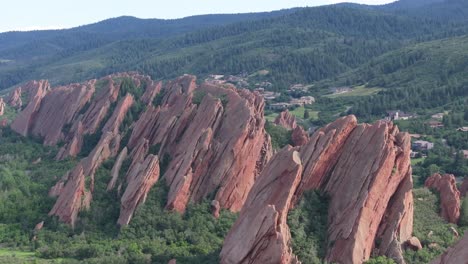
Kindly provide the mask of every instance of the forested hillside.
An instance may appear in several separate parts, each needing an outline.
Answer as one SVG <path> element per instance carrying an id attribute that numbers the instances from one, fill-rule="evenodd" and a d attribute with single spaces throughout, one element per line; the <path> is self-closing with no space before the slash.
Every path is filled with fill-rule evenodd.
<path id="1" fill-rule="evenodd" d="M 54 83 L 66 83 L 95 77 L 118 71 L 137 70 L 158 79 L 167 79 L 186 73 L 204 75 L 216 73 L 227 74 L 249 73 L 265 69 L 270 71 L 269 80 L 280 90 L 293 83 L 310 83 L 328 78 L 333 78 L 344 72 L 351 70 L 386 52 L 414 43 L 466 34 L 466 24 L 457 20 L 440 20 L 430 12 L 424 16 L 418 16 L 419 8 L 410 8 L 403 12 L 395 11 L 395 4 L 376 8 L 357 5 L 336 5 L 288 10 L 263 14 L 212 16 L 204 16 L 172 21 L 142 20 L 126 17 L 104 21 L 100 23 L 64 31 L 1 34 L 0 65 L 0 90 L 29 79 L 48 78 Z M 443 2 L 444 10 L 455 9 L 463 14 L 468 9 L 462 0 Z M 10 43 L 17 43 L 13 48 Z"/>

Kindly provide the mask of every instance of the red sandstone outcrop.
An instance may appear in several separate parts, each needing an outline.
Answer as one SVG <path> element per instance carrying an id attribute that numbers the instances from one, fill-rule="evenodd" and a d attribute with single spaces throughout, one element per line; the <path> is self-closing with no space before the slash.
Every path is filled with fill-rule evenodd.
<path id="1" fill-rule="evenodd" d="M 124 189 L 132 178 L 145 179 L 143 170 L 130 178 L 133 171 L 147 160 L 149 153 L 157 155 L 165 162 L 165 181 L 169 186 L 167 209 L 183 212 L 188 202 L 198 202 L 213 194 L 220 208 L 237 211 L 241 209 L 254 182 L 272 155 L 270 139 L 264 128 L 265 119 L 263 115 L 264 101 L 258 94 L 226 85 L 219 86 L 207 84 L 197 85 L 195 77 L 187 75 L 163 85 L 159 82 L 153 82 L 149 77 L 131 73 L 114 74 L 98 80 L 54 88 L 49 92 L 48 83 L 35 83 L 37 90 L 29 88 L 30 103 L 14 122 L 13 129 L 24 135 L 29 134 L 43 138 L 46 145 L 64 144 L 55 158 L 60 159 L 80 154 L 86 135 L 102 133 L 101 138 L 89 155 L 50 189 L 49 196 L 59 197 L 49 214 L 58 216 L 61 221 L 74 225 L 79 212 L 89 207 L 94 189 L 94 174 L 103 162 L 120 154 L 112 171 L 112 178 L 108 185 L 108 191 L 115 188 L 128 198 L 122 200 L 122 215 L 119 224 L 127 224 L 136 207 L 141 203 L 152 185 L 153 178 L 133 183 L 140 186 L 134 190 Z M 121 126 L 134 101 L 148 105 L 139 118 L 132 112 L 133 118 L 138 120 L 134 123 Z M 126 81 L 125 92 L 120 91 L 125 78 L 130 78 L 137 89 L 146 89 L 141 98 L 133 98 Z M 119 146 L 127 130 L 131 135 L 126 146 Z M 127 171 L 121 171 L 124 160 L 131 162 Z M 158 95 L 157 108 L 151 104 Z"/>
<path id="2" fill-rule="evenodd" d="M 159 161 L 158 157 L 150 154 L 143 163 L 139 163 L 132 168 L 128 175 L 127 180 L 128 185 L 121 199 L 121 205 L 120 216 L 117 223 L 122 226 L 129 223 L 137 206 L 145 201 L 148 193 L 151 188 L 158 180 L 160 175 L 159 166 Z"/>
<path id="3" fill-rule="evenodd" d="M 27 136 L 30 130 L 35 123 L 35 117 L 40 107 L 43 98 L 49 90 L 50 86 L 48 81 L 35 81 L 31 82 L 26 85 L 30 91 L 29 94 L 29 102 L 24 110 L 18 114 L 18 115 L 11 125 L 11 128 L 18 133 L 24 136 Z"/>
<path id="4" fill-rule="evenodd" d="M 302 146 L 306 144 L 309 140 L 309 136 L 307 132 L 301 127 L 303 126 L 297 126 L 293 131 L 291 137 L 293 145 L 294 146 Z"/>
<path id="5" fill-rule="evenodd" d="M 465 177 L 461 185 L 460 186 L 459 190 L 460 192 L 460 197 L 465 197 L 468 192 L 468 177 Z"/>
<path id="6" fill-rule="evenodd" d="M 158 155 L 171 157 L 171 161 L 164 175 L 165 181 L 170 186 L 167 209 L 183 212 L 189 201 L 198 202 L 212 193 L 216 193 L 215 198 L 220 204 L 221 208 L 236 211 L 240 210 L 259 172 L 271 155 L 271 150 L 269 138 L 264 129 L 263 109 L 264 105 L 263 99 L 259 96 L 246 90 L 236 90 L 232 87 L 223 87 L 206 84 L 197 87 L 195 77 L 187 75 L 165 85 L 162 90 L 164 96 L 161 101 L 161 105 L 157 107 L 150 106 L 135 124 L 128 146 L 131 149 L 136 148 L 142 140 L 148 140 L 150 146 L 158 145 Z"/>
<path id="7" fill-rule="evenodd" d="M 374 251 L 379 255 L 384 255 L 395 260 L 399 264 L 405 263 L 403 255 L 403 249 L 400 245 L 404 244 L 405 248 L 408 244 L 415 246 L 416 240 L 419 241 L 417 237 L 412 237 L 413 221 L 413 212 L 414 208 L 413 201 L 413 195 L 412 190 L 413 186 L 411 172 L 410 170 L 400 185 L 390 201 L 379 228 L 377 235 L 380 239 L 379 247 Z"/>
<path id="8" fill-rule="evenodd" d="M 261 245 L 262 251 L 267 253 L 271 249 L 275 249 L 275 255 L 292 256 L 288 248 L 277 248 L 284 240 L 272 245 L 271 242 L 278 238 L 290 237 L 285 228 L 276 228 L 276 235 L 259 236 L 258 240 L 240 238 L 244 236 L 250 237 L 257 233 L 258 226 L 254 224 L 247 227 L 245 223 L 262 216 L 264 210 L 271 210 L 277 206 L 268 199 L 270 195 L 277 197 L 288 194 L 295 194 L 291 198 L 289 204 L 293 204 L 298 201 L 305 190 L 320 189 L 330 197 L 328 227 L 328 247 L 326 261 L 341 263 L 361 263 L 369 258 L 372 251 L 383 254 L 397 250 L 401 251 L 402 245 L 411 237 L 413 212 L 411 191 L 412 187 L 410 160 L 410 139 L 408 133 L 399 133 L 398 128 L 391 123 L 380 121 L 372 125 L 357 125 L 355 117 L 349 116 L 340 119 L 316 132 L 307 144 L 298 148 L 283 150 L 269 162 L 264 171 L 275 175 L 274 170 L 283 163 L 277 156 L 287 153 L 298 153 L 303 167 L 302 173 L 284 173 L 281 179 L 294 179 L 295 184 L 288 184 L 290 180 L 282 180 L 260 176 L 248 197 L 265 197 L 257 199 L 255 209 L 248 210 L 250 202 L 246 202 L 245 206 L 225 241 L 221 255 L 223 263 L 236 263 L 236 261 L 244 261 L 242 257 L 248 255 L 247 263 L 265 263 L 263 254 L 242 254 L 242 252 L 257 252 L 257 245 Z M 287 259 L 277 258 L 272 263 L 289 263 Z M 385 245 L 375 248 L 377 239 L 384 241 Z M 262 188 L 262 182 L 268 180 L 268 188 Z M 270 190 L 271 186 L 278 186 L 276 193 Z M 238 243 L 238 241 L 255 241 L 255 243 Z M 268 223 L 264 226 L 260 227 L 268 229 Z"/>
<path id="9" fill-rule="evenodd" d="M 281 263 L 288 264 L 297 262 L 296 258 L 293 254 L 290 245 L 291 236 L 287 223 L 287 216 L 293 201 L 294 191 L 297 187 L 301 179 L 302 169 L 302 163 L 298 152 L 289 147 L 282 150 L 274 157 L 259 177 L 251 191 L 242 210 L 235 224 L 225 239 L 225 242 L 220 255 L 220 263 L 225 264 L 258 263 Z"/>
<path id="10" fill-rule="evenodd" d="M 5 109 L 6 106 L 4 105 L 6 105 L 3 99 L 3 97 L 0 97 L 0 116 L 4 115 Z"/>
<path id="11" fill-rule="evenodd" d="M 115 162 L 111 172 L 111 176 L 112 176 L 111 180 L 108 184 L 107 189 L 107 191 L 114 189 L 116 183 L 119 177 L 120 170 L 123 164 L 123 163 L 127 157 L 128 153 L 127 147 L 124 147 L 123 149 L 118 156 Z"/>
<path id="12" fill-rule="evenodd" d="M 42 221 L 37 224 L 36 225 L 34 229 L 34 231 L 38 231 L 42 230 L 42 229 L 44 225 L 44 221 Z"/>
<path id="13" fill-rule="evenodd" d="M 8 100 L 8 104 L 12 107 L 18 109 L 19 109 L 22 107 L 23 103 L 21 98 L 22 92 L 22 88 L 20 87 L 18 87 L 11 92 Z"/>
<path id="14" fill-rule="evenodd" d="M 112 115 L 107 121 L 102 130 L 103 134 L 99 142 L 89 155 L 85 158 L 81 160 L 79 164 L 71 171 L 67 174 L 53 187 L 49 193 L 58 194 L 59 196 L 53 208 L 48 214 L 58 216 L 60 220 L 73 226 L 76 221 L 79 210 L 88 208 L 91 201 L 94 188 L 94 176 L 96 171 L 101 165 L 105 161 L 111 157 L 115 157 L 118 153 L 121 137 L 118 130 L 127 112 L 133 103 L 133 95 L 127 94 L 119 103 Z M 85 179 L 90 178 L 90 186 L 85 186 Z"/>
<path id="15" fill-rule="evenodd" d="M 460 240 L 453 246 L 447 249 L 445 253 L 444 253 L 439 257 L 430 263 L 433 264 L 468 264 L 468 232 L 465 232 L 465 233 L 464 237 Z"/>
<path id="16" fill-rule="evenodd" d="M 406 247 L 410 248 L 412 250 L 417 251 L 422 249 L 423 248 L 421 244 L 421 243 L 417 237 L 412 237 L 407 241 L 406 242 Z"/>
<path id="17" fill-rule="evenodd" d="M 295 129 L 297 125 L 296 121 L 296 117 L 287 110 L 286 110 L 282 112 L 275 118 L 274 124 L 281 126 L 287 129 L 287 130 L 291 130 Z"/>
<path id="18" fill-rule="evenodd" d="M 436 173 L 428 178 L 425 182 L 425 187 L 436 190 L 440 195 L 440 204 L 441 210 L 440 214 L 442 218 L 451 223 L 457 224 L 460 216 L 460 193 L 456 187 L 456 183 L 455 176 L 449 174 L 441 175 Z"/>
<path id="19" fill-rule="evenodd" d="M 212 215 L 216 218 L 219 218 L 220 214 L 220 205 L 218 201 L 214 200 L 212 201 L 210 206 Z"/>

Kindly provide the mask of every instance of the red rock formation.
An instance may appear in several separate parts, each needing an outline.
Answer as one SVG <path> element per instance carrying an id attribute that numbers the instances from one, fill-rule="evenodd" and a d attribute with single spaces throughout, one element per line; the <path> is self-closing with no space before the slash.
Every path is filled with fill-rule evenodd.
<path id="1" fill-rule="evenodd" d="M 12 107 L 18 109 L 19 109 L 22 107 L 23 103 L 21 97 L 22 93 L 22 89 L 23 88 L 19 87 L 15 89 L 10 93 L 10 96 L 8 100 L 8 104 Z"/>
<path id="2" fill-rule="evenodd" d="M 36 115 L 41 105 L 42 100 L 45 95 L 49 91 L 50 87 L 49 83 L 46 81 L 37 81 L 39 82 L 34 81 L 27 84 L 28 87 L 32 87 L 29 96 L 30 99 L 28 104 L 24 110 L 18 114 L 18 115 L 11 125 L 11 128 L 18 133 L 24 136 L 27 136 L 33 124 Z"/>
<path id="3" fill-rule="evenodd" d="M 441 210 L 440 214 L 442 218 L 451 223 L 457 224 L 460 216 L 460 193 L 456 187 L 456 183 L 455 176 L 449 174 L 441 175 L 436 173 L 428 178 L 425 183 L 425 187 L 435 190 L 440 193 L 440 202 Z"/>
<path id="4" fill-rule="evenodd" d="M 465 197 L 468 192 L 468 177 L 465 177 L 461 185 L 460 186 L 459 190 L 460 192 L 460 197 Z"/>
<path id="5" fill-rule="evenodd" d="M 128 153 L 127 147 L 124 147 L 117 158 L 112 169 L 111 174 L 112 177 L 110 182 L 109 182 L 107 187 L 107 191 L 113 190 L 118 179 L 121 167 L 122 167 L 124 161 L 127 157 Z"/>
<path id="6" fill-rule="evenodd" d="M 422 249 L 423 248 L 419 239 L 415 237 L 411 237 L 410 239 L 406 241 L 406 247 L 410 248 L 411 250 L 418 251 Z"/>
<path id="7" fill-rule="evenodd" d="M 468 232 L 465 232 L 465 233 L 464 237 L 460 240 L 453 246 L 447 249 L 445 253 L 444 253 L 439 257 L 430 263 L 433 264 L 468 264 Z"/>
<path id="8" fill-rule="evenodd" d="M 377 236 L 380 241 L 375 253 L 379 255 L 384 255 L 395 260 L 399 264 L 405 263 L 401 244 L 405 245 L 409 242 L 414 242 L 417 238 L 412 236 L 413 218 L 413 210 L 414 210 L 412 189 L 413 185 L 412 181 L 411 170 L 410 170 L 391 199 L 378 230 Z M 409 241 L 412 237 L 413 241 Z"/>
<path id="9" fill-rule="evenodd" d="M 220 255 L 220 264 L 258 263 L 282 263 L 287 264 L 296 262 L 296 258 L 292 253 L 290 246 L 290 233 L 287 224 L 287 215 L 293 201 L 294 191 L 297 187 L 301 178 L 302 168 L 301 160 L 298 152 L 289 147 L 282 150 L 271 160 L 270 164 L 262 173 L 251 191 L 243 208 L 235 224 L 225 239 L 224 245 Z"/>
<path id="10" fill-rule="evenodd" d="M 128 185 L 121 199 L 121 205 L 120 216 L 117 223 L 122 226 L 124 225 L 128 225 L 137 206 L 145 201 L 148 193 L 152 186 L 158 181 L 160 172 L 159 169 L 159 161 L 158 157 L 150 154 L 143 163 L 139 163 L 135 166 L 132 167 L 127 179 Z"/>
<path id="11" fill-rule="evenodd" d="M 149 79 L 145 80 L 146 85 L 146 89 L 144 94 L 142 95 L 141 100 L 143 103 L 148 104 L 152 103 L 155 97 L 160 93 L 162 86 L 162 82 L 158 82 L 156 83 Z"/>
<path id="12" fill-rule="evenodd" d="M 6 103 L 5 105 L 5 102 L 3 101 L 3 97 L 0 97 L 0 116 L 4 115 Z"/>
<path id="13" fill-rule="evenodd" d="M 167 263 L 170 264 L 176 264 L 176 259 L 172 259 Z"/>
<path id="14" fill-rule="evenodd" d="M 410 154 L 410 139 L 408 134 L 399 132 L 393 124 L 380 121 L 372 125 L 357 125 L 355 117 L 349 116 L 340 119 L 316 132 L 305 146 L 288 151 L 291 152 L 298 151 L 304 168 L 302 173 L 295 177 L 297 187 L 288 185 L 283 181 L 269 181 L 269 185 L 282 187 L 276 192 L 271 192 L 266 188 L 261 188 L 262 176 L 256 181 L 249 197 L 274 195 L 276 197 L 294 192 L 295 197 L 291 198 L 293 203 L 299 199 L 304 191 L 319 188 L 330 197 L 329 210 L 329 224 L 327 261 L 341 263 L 361 263 L 369 258 L 376 239 L 385 241 L 385 245 L 382 249 L 384 255 L 392 247 L 400 250 L 403 243 L 411 237 L 412 207 Z M 262 245 L 265 252 L 275 247 L 270 244 L 271 236 L 264 236 L 252 247 L 252 244 L 233 245 L 234 239 L 226 239 L 221 256 L 225 258 L 227 263 L 233 263 L 227 256 L 238 254 L 242 256 L 241 252 L 256 252 L 255 245 Z M 230 233 L 230 237 L 239 238 L 244 235 L 257 232 L 254 224 L 250 227 L 241 225 L 245 214 L 244 209 Z M 249 220 L 261 215 L 262 209 L 270 208 L 270 203 L 259 200 L 258 204 L 250 213 Z M 268 164 L 264 171 L 271 171 L 282 163 L 275 157 Z M 265 263 L 262 254 L 252 255 L 248 263 Z M 281 232 L 275 237 L 286 237 L 290 232 Z M 284 253 L 289 251 L 276 249 L 276 251 Z M 247 201 L 245 211 L 249 210 Z"/>
<path id="15" fill-rule="evenodd" d="M 38 231 L 42 230 L 42 229 L 44 225 L 44 221 L 42 221 L 37 224 L 36 225 L 34 229 L 34 231 Z"/>
<path id="16" fill-rule="evenodd" d="M 62 178 L 63 179 L 52 188 L 49 194 L 57 194 L 58 192 L 59 197 L 49 215 L 54 215 L 58 216 L 60 220 L 73 226 L 77 218 L 78 212 L 82 209 L 89 207 L 92 197 L 92 193 L 94 189 L 94 176 L 96 171 L 102 163 L 111 157 L 117 156 L 121 138 L 118 130 L 127 112 L 133 103 L 133 95 L 127 94 L 119 103 L 112 115 L 107 121 L 102 130 L 103 134 L 99 142 L 89 155 L 85 158 L 81 160 L 79 164 L 70 172 Z M 84 181 L 89 177 L 90 179 L 90 186 L 85 186 Z"/>
<path id="17" fill-rule="evenodd" d="M 135 124 L 128 146 L 131 149 L 136 148 L 144 138 L 153 146 L 158 145 L 160 156 L 169 155 L 172 159 L 164 175 L 166 182 L 170 187 L 167 209 L 183 212 L 188 201 L 198 202 L 212 193 L 216 192 L 215 200 L 219 201 L 221 207 L 235 211 L 240 210 L 256 177 L 270 155 L 269 139 L 264 129 L 264 123 L 263 112 L 264 102 L 261 97 L 246 90 L 236 90 L 231 87 L 223 87 L 206 84 L 197 87 L 195 77 L 187 75 L 169 83 L 162 88 L 164 95 L 160 106 L 156 108 L 150 106 Z M 199 102 L 194 103 L 194 97 L 201 98 Z"/>
<path id="18" fill-rule="evenodd" d="M 306 144 L 309 140 L 309 136 L 307 132 L 301 127 L 303 126 L 297 126 L 293 131 L 291 137 L 293 145 L 294 146 L 302 146 Z"/>
<path id="19" fill-rule="evenodd" d="M 95 133 L 104 121 L 101 140 L 89 155 L 78 164 L 76 168 L 62 178 L 48 193 L 52 196 L 59 196 L 56 204 L 50 214 L 59 216 L 62 221 L 73 224 L 79 211 L 85 209 L 91 201 L 94 187 L 94 175 L 96 170 L 108 158 L 117 156 L 122 136 L 119 131 L 120 125 L 134 100 L 149 104 L 136 123 L 131 125 L 132 133 L 125 150 L 119 155 L 112 171 L 112 178 L 108 185 L 108 191 L 117 186 L 118 193 L 123 193 L 127 198 L 122 200 L 122 215 L 119 223 L 123 225 L 127 224 L 137 205 L 142 201 L 153 184 L 151 180 L 135 182 L 140 188 L 122 190 L 124 182 L 130 183 L 132 178 L 144 177 L 145 172 L 134 173 L 147 159 L 147 154 L 158 154 L 166 163 L 165 181 L 169 186 L 167 209 L 183 212 L 189 201 L 198 202 L 214 193 L 220 207 L 235 211 L 240 210 L 255 180 L 271 156 L 272 151 L 269 137 L 265 131 L 263 113 L 264 101 L 259 95 L 245 90 L 238 90 L 233 86 L 197 85 L 195 77 L 187 75 L 170 82 L 163 86 L 135 73 L 124 73 L 110 76 L 98 81 L 93 80 L 83 85 L 68 86 L 67 94 L 74 95 L 60 97 L 50 95 L 66 93 L 57 87 L 45 97 L 35 114 L 30 131 L 44 137 L 49 144 L 62 140 L 66 143 L 57 155 L 57 159 L 61 159 L 79 154 L 85 135 Z M 36 123 L 42 117 L 44 109 L 49 109 L 51 97 L 58 100 L 83 102 L 76 107 L 64 106 L 67 110 L 59 114 L 54 122 L 50 121 L 49 125 L 54 131 L 40 130 L 46 126 Z M 146 86 L 145 93 L 138 99 L 133 99 L 130 94 L 121 100 L 110 118 L 105 120 L 112 105 L 119 96 L 119 89 L 122 78 L 131 78 L 136 86 Z M 131 163 L 125 179 L 118 179 L 124 159 L 130 159 Z M 80 96 L 79 91 L 87 84 L 96 93 L 90 92 L 91 96 Z M 159 105 L 155 108 L 151 103 L 160 91 Z M 81 186 L 79 182 L 82 178 L 89 179 L 87 186 Z"/>
<path id="20" fill-rule="evenodd" d="M 220 214 L 220 205 L 218 201 L 214 200 L 211 203 L 211 210 L 212 214 L 215 218 L 219 218 Z"/>
<path id="21" fill-rule="evenodd" d="M 287 129 L 287 130 L 291 130 L 295 129 L 297 125 L 296 121 L 296 117 L 287 110 L 286 110 L 282 112 L 275 118 L 274 124 L 281 126 Z"/>

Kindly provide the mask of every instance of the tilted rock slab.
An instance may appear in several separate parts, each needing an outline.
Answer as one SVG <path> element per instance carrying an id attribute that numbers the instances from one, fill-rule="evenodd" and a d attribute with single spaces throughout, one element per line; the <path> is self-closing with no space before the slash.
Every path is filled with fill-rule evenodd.
<path id="1" fill-rule="evenodd" d="M 127 178 L 128 185 L 121 199 L 121 206 L 120 215 L 117 223 L 122 226 L 124 225 L 128 225 L 134 212 L 138 205 L 145 202 L 147 195 L 154 184 L 158 181 L 160 173 L 159 166 L 159 157 L 150 154 L 143 163 L 140 163 L 132 168 L 128 175 L 128 180 Z"/>
<path id="2" fill-rule="evenodd" d="M 440 204 L 441 210 L 440 214 L 442 218 L 451 223 L 457 224 L 460 216 L 460 208 L 461 204 L 460 199 L 460 193 L 457 188 L 455 176 L 450 174 L 441 175 L 437 173 L 428 178 L 425 182 L 425 187 L 436 190 L 440 195 Z"/>
<path id="3" fill-rule="evenodd" d="M 208 84 L 197 85 L 194 76 L 187 75 L 166 84 L 161 91 L 164 95 L 161 104 L 156 107 L 150 106 L 135 124 L 128 146 L 130 150 L 137 148 L 142 140 L 147 140 L 150 146 L 159 146 L 157 154 L 161 157 L 169 156 L 171 160 L 163 177 L 170 188 L 166 209 L 184 212 L 188 201 L 199 202 L 213 193 L 221 207 L 233 211 L 240 211 L 256 178 L 271 155 L 271 148 L 270 139 L 264 129 L 265 120 L 263 115 L 264 101 L 258 94 L 243 90 L 237 90 L 231 86 L 216 86 Z"/>
<path id="4" fill-rule="evenodd" d="M 30 129 L 35 125 L 35 117 L 40 108 L 42 100 L 50 88 L 50 84 L 46 81 L 42 80 L 43 81 L 37 81 L 31 82 L 27 85 L 31 86 L 29 98 L 30 98 L 29 102 L 24 110 L 17 115 L 16 119 L 12 122 L 11 127 L 12 129 L 23 136 L 28 136 Z"/>
<path id="5" fill-rule="evenodd" d="M 3 99 L 3 97 L 0 97 L 0 116 L 3 116 L 5 111 L 6 104 Z"/>
<path id="6" fill-rule="evenodd" d="M 293 146 L 302 146 L 308 143 L 309 139 L 309 137 L 308 133 L 304 130 L 302 126 L 297 126 L 293 131 L 291 135 L 291 138 Z"/>
<path id="7" fill-rule="evenodd" d="M 220 263 L 225 264 L 270 263 L 294 263 L 298 261 L 293 254 L 290 245 L 291 236 L 287 222 L 287 218 L 292 202 L 294 194 L 293 190 L 299 185 L 303 168 L 299 153 L 290 147 L 282 149 L 279 153 L 275 155 L 270 164 L 262 173 L 252 189 L 240 213 L 239 218 L 225 239 L 225 243 L 222 249 L 221 254 Z"/>
<path id="8" fill-rule="evenodd" d="M 376 239 L 385 241 L 381 254 L 400 249 L 403 243 L 411 238 L 413 209 L 411 192 L 412 188 L 410 160 L 410 139 L 408 133 L 399 133 L 398 128 L 390 123 L 379 121 L 372 125 L 364 124 L 358 126 L 355 116 L 348 116 L 339 119 L 316 132 L 310 139 L 309 143 L 299 148 L 285 149 L 280 152 L 298 152 L 302 162 L 303 171 L 296 176 L 297 185 L 287 185 L 280 179 L 293 177 L 295 173 L 278 179 L 267 176 L 256 181 L 248 197 L 256 197 L 265 192 L 265 198 L 269 195 L 280 196 L 286 193 L 294 193 L 287 208 L 293 207 L 300 199 L 304 191 L 316 189 L 322 190 L 330 197 L 328 227 L 328 247 L 326 259 L 328 262 L 347 263 L 361 263 L 369 258 L 376 245 Z M 270 223 L 263 226 L 240 227 L 248 214 L 242 212 L 226 239 L 221 254 L 222 263 L 234 263 L 243 261 L 242 255 L 236 252 L 253 252 L 257 249 L 246 243 L 231 238 L 241 238 L 264 228 L 270 228 Z M 257 200 L 255 210 L 249 211 L 249 220 L 253 218 L 264 209 L 272 206 L 270 199 L 259 200 Z M 268 190 L 257 186 L 265 179 L 270 179 L 269 184 L 278 188 L 268 187 L 280 191 L 272 194 Z M 262 252 L 269 252 L 270 238 L 264 238 L 254 243 L 265 247 Z M 265 257 L 260 253 L 249 258 L 249 263 L 263 263 Z M 264 170 L 271 171 L 281 163 L 275 156 Z M 281 237 L 286 238 L 288 245 L 290 235 L 288 230 L 279 228 Z M 290 263 L 289 260 L 276 257 L 268 263 Z M 289 248 L 276 255 L 290 255 Z M 242 247 L 236 251 L 230 250 L 237 247 Z"/>
<path id="9" fill-rule="evenodd" d="M 282 112 L 275 118 L 274 124 L 281 126 L 286 129 L 288 130 L 292 130 L 296 128 L 297 126 L 296 117 L 287 110 L 286 110 Z"/>
<path id="10" fill-rule="evenodd" d="M 446 252 L 430 263 L 433 264 L 468 264 L 468 232 L 465 232 L 465 233 L 464 237 L 460 240 L 453 246 L 447 249 Z"/>
<path id="11" fill-rule="evenodd" d="M 75 225 L 79 211 L 89 207 L 94 189 L 94 174 L 103 162 L 120 155 L 112 171 L 112 178 L 108 185 L 108 191 L 115 190 L 128 198 L 121 201 L 123 215 L 119 223 L 127 224 L 136 207 L 140 204 L 153 184 L 153 178 L 138 182 L 139 189 L 129 193 L 124 187 L 146 174 L 143 169 L 135 178 L 131 172 L 146 161 L 150 152 L 163 161 L 165 170 L 164 178 L 169 187 L 167 209 L 183 212 L 189 202 L 198 202 L 210 196 L 219 202 L 220 208 L 237 212 L 241 209 L 254 182 L 273 154 L 270 139 L 264 128 L 264 99 L 257 93 L 238 89 L 230 85 L 197 84 L 195 76 L 185 75 L 164 85 L 138 73 L 120 73 L 78 84 L 72 84 L 51 89 L 47 81 L 32 82 L 17 92 L 28 91 L 28 105 L 13 122 L 12 128 L 23 136 L 32 135 L 43 139 L 45 145 L 64 144 L 55 158 L 59 160 L 69 157 L 74 157 L 81 153 L 86 135 L 102 133 L 100 140 L 88 156 L 82 160 L 50 189 L 49 195 L 58 198 L 49 215 L 58 216 L 61 221 Z M 135 123 L 128 125 L 131 135 L 126 146 L 121 146 L 124 135 L 119 130 L 134 101 L 145 104 L 146 108 Z M 145 89 L 140 98 L 134 98 L 129 94 L 125 95 L 120 89 L 124 78 L 130 78 L 138 89 Z M 128 160 L 132 162 L 127 171 L 121 172 L 122 164 Z M 127 175 L 121 180 L 118 175 Z"/>

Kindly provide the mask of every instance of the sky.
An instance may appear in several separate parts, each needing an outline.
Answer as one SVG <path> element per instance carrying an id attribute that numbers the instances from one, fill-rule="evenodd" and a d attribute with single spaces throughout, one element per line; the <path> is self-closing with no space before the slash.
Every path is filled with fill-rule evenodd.
<path id="1" fill-rule="evenodd" d="M 125 15 L 143 18 L 157 18 L 168 19 L 179 18 L 193 15 L 223 13 L 239 13 L 269 11 L 295 7 L 314 6 L 345 2 L 337 0 L 164 0 L 46 0 L 2 0 L 0 14 L 0 32 L 19 30 L 59 29 L 79 26 L 96 22 L 109 18 Z M 352 2 L 366 4 L 386 4 L 395 0 L 348 0 L 347 2 Z"/>

